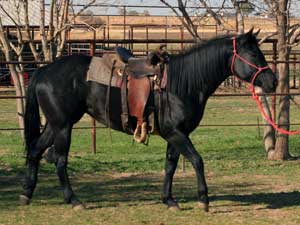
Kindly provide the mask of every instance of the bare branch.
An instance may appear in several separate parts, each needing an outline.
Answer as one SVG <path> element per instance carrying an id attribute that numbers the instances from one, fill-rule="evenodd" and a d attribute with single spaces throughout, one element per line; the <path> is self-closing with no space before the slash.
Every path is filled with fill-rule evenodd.
<path id="1" fill-rule="evenodd" d="M 56 0 L 52 0 L 51 2 L 50 9 L 50 13 L 49 28 L 49 33 L 50 39 L 52 39 L 54 35 L 54 27 L 53 23 L 54 17 L 54 10 L 56 9 L 54 9 L 56 6 L 56 2 L 57 2 Z"/>
<path id="2" fill-rule="evenodd" d="M 73 16 L 73 20 L 74 19 L 78 16 L 84 11 L 91 6 L 96 2 L 96 0 L 92 0 L 80 10 Z"/>
<path id="3" fill-rule="evenodd" d="M 205 0 L 199 0 L 200 3 L 205 7 L 207 11 L 213 18 L 219 27 L 221 27 L 222 30 L 226 30 L 226 29 L 219 17 L 210 7 Z"/>
<path id="4" fill-rule="evenodd" d="M 10 19 L 15 25 L 20 36 L 21 38 L 22 36 L 22 34 L 21 29 L 19 25 L 14 19 L 5 9 L 1 4 L 0 7 L 2 10 Z"/>
<path id="5" fill-rule="evenodd" d="M 54 35 L 53 36 L 50 40 L 51 41 L 53 41 L 57 39 L 61 32 L 65 31 L 73 27 L 73 25 L 68 23 L 69 24 L 63 24 L 65 25 L 61 28 L 55 31 Z"/>
<path id="6" fill-rule="evenodd" d="M 68 19 L 68 14 L 69 4 L 69 0 L 64 0 L 62 4 L 60 16 L 60 21 L 58 29 L 59 30 L 61 31 L 56 34 L 60 34 L 57 39 L 57 46 L 58 44 L 57 50 L 56 57 L 58 57 L 62 55 L 62 54 L 66 39 L 66 31 L 70 26 L 69 27 L 67 23 Z"/>
<path id="7" fill-rule="evenodd" d="M 15 25 L 17 29 L 17 35 L 18 43 L 19 44 L 15 45 L 10 41 L 8 41 L 8 43 L 13 51 L 15 52 L 17 56 L 20 56 L 24 48 L 23 38 L 22 36 L 22 32 L 19 24 L 20 24 L 20 19 L 18 15 L 18 17 L 19 23 L 17 23 L 9 14 L 4 8 L 1 4 L 0 7 L 4 13 L 8 16 Z M 20 13 L 19 7 L 16 3 L 15 6 L 18 13 L 19 15 Z"/>
<path id="8" fill-rule="evenodd" d="M 272 32 L 274 33 L 269 33 L 262 37 L 258 44 L 260 45 L 266 41 L 268 39 L 274 36 L 278 35 L 278 32 Z"/>
<path id="9" fill-rule="evenodd" d="M 28 39 L 29 46 L 33 55 L 35 60 L 38 61 L 40 61 L 40 57 L 38 53 L 35 48 L 33 41 L 33 38 L 35 38 L 31 36 L 30 31 L 29 21 L 28 14 L 28 1 L 23 1 L 24 18 L 24 21 L 25 31 L 27 35 Z"/>
<path id="10" fill-rule="evenodd" d="M 196 37 L 194 33 L 194 32 L 189 25 L 184 19 L 182 16 L 182 15 L 179 14 L 176 9 L 167 2 L 164 0 L 160 0 L 160 1 L 172 10 L 181 22 L 183 25 L 194 38 L 196 39 L 198 35 L 198 39 L 200 39 L 200 36 L 199 38 L 198 33 Z"/>
<path id="11" fill-rule="evenodd" d="M 42 45 L 42 47 L 44 55 L 45 60 L 51 61 L 49 53 L 48 44 L 47 38 L 45 30 L 45 4 L 44 0 L 40 0 L 40 17 L 41 15 L 40 20 L 40 34 Z"/>
<path id="12" fill-rule="evenodd" d="M 197 31 L 197 27 L 195 26 L 186 10 L 186 1 L 184 5 L 182 1 L 183 0 L 178 0 L 178 5 L 179 9 L 181 12 L 183 16 L 186 21 L 186 22 L 190 28 L 193 34 L 193 37 L 200 40 L 200 38 Z"/>
<path id="13" fill-rule="evenodd" d="M 299 42 L 300 34 L 300 24 L 296 24 L 292 26 L 289 33 L 289 43 L 290 45 L 294 45 L 294 44 L 298 45 L 300 43 L 296 43 Z"/>
<path id="14" fill-rule="evenodd" d="M 11 60 L 11 49 L 9 43 L 9 41 L 6 34 L 5 34 L 3 26 L 1 16 L 0 19 L 0 41 L 2 46 L 3 52 L 7 61 Z"/>

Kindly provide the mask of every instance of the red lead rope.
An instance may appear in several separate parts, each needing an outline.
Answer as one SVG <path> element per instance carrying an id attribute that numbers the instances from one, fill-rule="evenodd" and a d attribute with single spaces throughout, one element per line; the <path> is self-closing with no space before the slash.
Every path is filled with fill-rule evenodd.
<path id="1" fill-rule="evenodd" d="M 244 58 L 239 55 L 236 50 L 236 40 L 237 39 L 233 38 L 233 55 L 231 63 L 231 71 L 233 75 L 235 74 L 234 71 L 234 63 L 236 58 L 238 58 L 245 63 L 254 68 L 257 69 L 257 70 L 253 77 L 251 81 L 250 90 L 251 94 L 252 92 L 252 97 L 256 102 L 260 111 L 262 114 L 265 120 L 277 131 L 283 134 L 290 135 L 300 134 L 300 131 L 295 130 L 293 131 L 289 131 L 281 128 L 268 116 L 263 107 L 262 103 L 259 99 L 259 96 L 255 93 L 254 82 L 257 76 L 264 70 L 270 69 L 269 68 L 269 66 L 261 67 L 259 67 L 251 63 Z"/>

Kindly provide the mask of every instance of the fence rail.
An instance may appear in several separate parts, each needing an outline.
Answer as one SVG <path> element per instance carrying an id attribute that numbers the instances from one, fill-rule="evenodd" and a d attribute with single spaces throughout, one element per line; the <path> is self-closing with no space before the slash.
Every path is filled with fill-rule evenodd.
<path id="1" fill-rule="evenodd" d="M 229 124 L 223 123 L 225 124 L 203 124 L 199 126 L 204 127 L 263 127 L 267 125 L 268 124 L 258 123 L 241 123 Z M 252 95 L 253 94 L 245 93 L 216 93 L 211 96 L 212 97 L 217 97 L 215 98 L 224 97 L 251 97 Z M 272 97 L 281 96 L 300 96 L 300 92 L 295 92 L 293 93 L 276 93 L 256 94 L 259 96 L 268 96 Z M 98 129 L 109 128 L 106 126 L 99 126 L 94 125 L 90 126 L 77 126 L 73 128 L 75 129 Z M 11 99 L 25 98 L 25 96 L 23 96 L 1 95 L 1 91 L 0 94 L 0 100 Z M 13 127 L 3 127 L 5 128 L 0 128 L 0 131 L 16 131 L 23 130 L 23 128 Z M 300 123 L 291 123 L 288 125 L 299 126 L 300 124 Z M 287 125 L 285 124 L 279 124 L 282 125 Z"/>

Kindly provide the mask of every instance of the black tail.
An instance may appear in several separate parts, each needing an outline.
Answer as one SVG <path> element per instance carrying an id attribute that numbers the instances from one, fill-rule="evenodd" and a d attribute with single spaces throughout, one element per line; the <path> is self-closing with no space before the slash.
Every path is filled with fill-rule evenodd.
<path id="1" fill-rule="evenodd" d="M 37 77 L 37 73 L 35 73 L 32 78 L 29 85 L 27 90 L 26 103 L 25 113 L 24 120 L 24 132 L 25 138 L 26 148 L 27 154 L 30 149 L 32 145 L 37 139 L 40 135 L 40 122 L 39 105 L 37 100 L 36 91 Z"/>

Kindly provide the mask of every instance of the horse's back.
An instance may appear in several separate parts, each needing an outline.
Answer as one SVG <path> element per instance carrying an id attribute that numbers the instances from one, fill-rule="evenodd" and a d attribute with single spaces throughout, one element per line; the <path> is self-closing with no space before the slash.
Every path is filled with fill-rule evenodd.
<path id="1" fill-rule="evenodd" d="M 35 74 L 36 78 L 37 79 L 41 81 L 45 80 L 45 78 L 48 82 L 51 81 L 55 81 L 78 78 L 85 79 L 86 73 L 87 70 L 91 61 L 91 57 L 90 56 L 78 55 L 72 55 L 70 56 L 66 56 L 55 60 L 54 62 L 47 65 L 38 69 Z"/>

